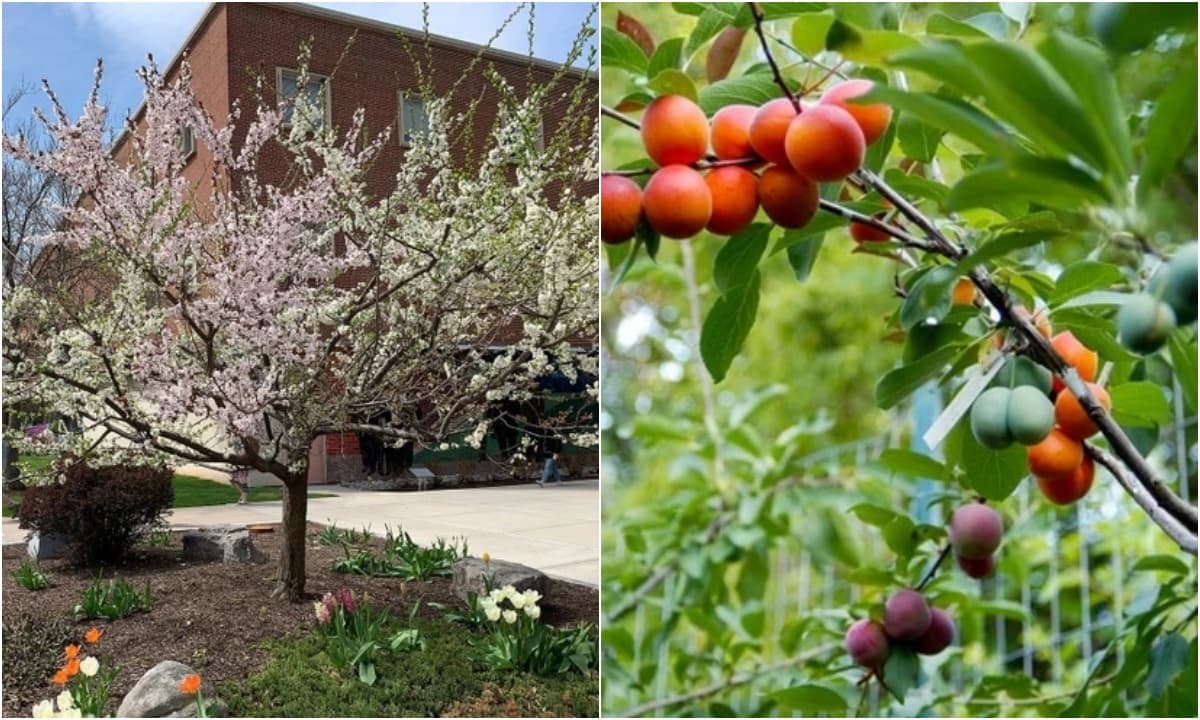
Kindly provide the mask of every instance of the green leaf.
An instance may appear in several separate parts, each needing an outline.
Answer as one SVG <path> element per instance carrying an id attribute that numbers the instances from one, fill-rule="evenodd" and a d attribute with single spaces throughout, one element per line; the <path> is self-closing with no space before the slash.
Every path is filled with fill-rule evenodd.
<path id="1" fill-rule="evenodd" d="M 886 543 L 890 549 L 900 557 L 910 557 L 919 539 L 915 532 L 915 526 L 911 519 L 903 515 L 898 515 L 883 528 L 883 535 Z"/>
<path id="2" fill-rule="evenodd" d="M 1188 642 L 1179 633 L 1171 633 L 1157 641 L 1151 653 L 1150 668 L 1146 683 L 1147 690 L 1153 698 L 1158 698 L 1174 679 L 1188 664 Z"/>
<path id="3" fill-rule="evenodd" d="M 961 100 L 936 94 L 907 92 L 878 84 L 865 96 L 865 100 L 876 100 L 888 103 L 905 114 L 910 115 L 929 125 L 954 135 L 972 144 L 989 155 L 999 158 L 1007 157 L 1018 151 L 1018 144 L 1010 132 L 973 106 Z"/>
<path id="4" fill-rule="evenodd" d="M 989 601 L 980 601 L 972 604 L 972 607 L 984 614 L 1004 617 L 1016 620 L 1028 620 L 1029 614 L 1021 604 L 1012 601 L 1002 600 L 991 600 Z"/>
<path id="5" fill-rule="evenodd" d="M 780 90 L 769 73 L 754 73 L 732 78 L 728 78 L 701 88 L 699 92 L 699 105 L 706 114 L 711 115 L 723 107 L 733 104 L 746 104 L 758 106 L 779 96 Z"/>
<path id="6" fill-rule="evenodd" d="M 358 666 L 358 677 L 360 681 L 369 686 L 374 684 L 376 680 L 376 672 L 374 663 L 360 663 Z"/>
<path id="7" fill-rule="evenodd" d="M 949 16 L 943 13 L 935 13 L 929 16 L 926 26 L 926 34 L 933 35 L 957 37 L 982 38 L 989 37 L 987 33 L 975 26 Z"/>
<path id="8" fill-rule="evenodd" d="M 931 318 L 937 320 L 944 318 L 951 306 L 950 286 L 957 280 L 960 272 L 952 265 L 938 265 L 924 274 L 908 288 L 908 294 L 902 304 L 899 317 L 902 329 L 909 330 Z"/>
<path id="9" fill-rule="evenodd" d="M 866 566 L 862 566 L 853 569 L 846 574 L 846 580 L 851 583 L 855 584 L 885 587 L 895 584 L 896 580 L 894 574 L 881 568 Z"/>
<path id="10" fill-rule="evenodd" d="M 897 136 L 901 149 L 908 157 L 923 163 L 929 163 L 934 157 L 944 132 L 919 120 L 915 116 L 903 114 L 897 122 Z"/>
<path id="11" fill-rule="evenodd" d="M 1197 355 L 1194 338 L 1190 342 L 1184 329 L 1176 329 L 1169 338 L 1168 347 L 1175 376 L 1180 384 L 1183 396 L 1189 410 L 1194 413 L 1197 409 Z"/>
<path id="12" fill-rule="evenodd" d="M 714 282 L 721 293 L 726 293 L 733 288 L 748 282 L 754 274 L 766 249 L 772 226 L 765 223 L 755 223 L 728 239 L 716 256 L 713 275 Z"/>
<path id="13" fill-rule="evenodd" d="M 946 205 L 951 211 L 979 207 L 1003 210 L 1008 205 L 1014 203 L 1032 203 L 1059 210 L 1076 211 L 1084 207 L 1108 202 L 1110 198 L 1108 191 L 1099 181 L 1066 161 L 1048 158 L 1014 157 L 1007 161 L 998 161 L 985 164 L 964 177 L 951 191 Z"/>
<path id="14" fill-rule="evenodd" d="M 694 102 L 698 100 L 697 91 L 693 82 L 684 72 L 676 69 L 668 69 L 660 72 L 648 83 L 648 87 L 663 95 L 680 95 L 686 97 Z"/>
<path id="15" fill-rule="evenodd" d="M 978 443 L 971 432 L 962 432 L 961 437 L 961 461 L 966 474 L 966 483 L 987 500 L 995 502 L 1003 501 L 1015 490 L 1027 473 L 1025 448 L 1018 444 L 1002 450 L 993 450 Z"/>
<path id="16" fill-rule="evenodd" d="M 846 60 L 865 65 L 882 66 L 886 64 L 888 58 L 898 52 L 916 47 L 919 43 L 909 34 L 891 30 L 874 30 L 860 29 L 840 20 L 835 20 L 830 27 L 826 39 L 826 49 L 839 52 Z"/>
<path id="17" fill-rule="evenodd" d="M 808 225 L 803 228 L 786 231 L 772 249 L 770 254 L 774 254 L 815 237 L 821 237 L 828 231 L 846 225 L 847 221 L 841 217 L 827 212 L 819 212 Z"/>
<path id="18" fill-rule="evenodd" d="M 875 395 L 877 405 L 882 409 L 889 409 L 907 397 L 921 385 L 941 372 L 947 363 L 959 349 L 955 347 L 943 347 L 914 362 L 895 369 L 884 375 L 876 384 Z"/>
<path id="19" fill-rule="evenodd" d="M 642 49 L 629 37 L 613 28 L 607 27 L 601 27 L 601 51 L 604 62 L 606 68 L 619 68 L 638 75 L 645 75 L 647 68 L 647 58 Z"/>
<path id="20" fill-rule="evenodd" d="M 672 38 L 658 45 L 649 61 L 646 72 L 647 77 L 655 77 L 660 73 L 669 69 L 674 70 L 679 69 L 682 63 L 682 56 L 683 38 Z"/>
<path id="21" fill-rule="evenodd" d="M 731 24 L 732 18 L 720 10 L 713 8 L 708 8 L 701 13 L 696 24 L 683 47 L 683 52 L 682 56 L 685 61 L 690 58 L 697 50 L 714 37 L 722 30 Z"/>
<path id="22" fill-rule="evenodd" d="M 920 176 L 907 174 L 897 168 L 889 168 L 885 174 L 885 180 L 896 190 L 904 195 L 929 200 L 940 206 L 944 205 L 951 189 L 942 183 Z"/>
<path id="23" fill-rule="evenodd" d="M 614 276 L 613 283 L 614 288 L 621 283 L 635 262 L 643 244 L 639 225 L 639 231 L 630 250 L 623 256 L 624 260 Z M 620 250 L 625 245 L 617 246 L 615 250 L 611 247 L 609 249 L 614 254 L 610 254 L 610 259 L 616 259 Z"/>
<path id="24" fill-rule="evenodd" d="M 1155 554 L 1139 558 L 1131 568 L 1132 572 L 1151 571 L 1162 571 L 1186 576 L 1190 572 L 1190 568 L 1185 562 L 1174 556 L 1162 554 Z"/>
<path id="25" fill-rule="evenodd" d="M 1132 166 L 1132 157 L 1128 126 L 1118 93 L 1115 76 L 1105 53 L 1098 47 L 1080 38 L 1056 31 L 1040 43 L 1038 50 L 1075 92 L 1089 113 L 1089 117 L 1108 157 L 1108 166 L 1113 172 L 1118 183 L 1123 184 Z M 1195 126 L 1195 72 L 1191 74 L 1192 90 L 1192 103 L 1187 110 Z M 1181 141 L 1178 125 L 1173 134 L 1176 142 Z M 1185 120 L 1182 115 L 1175 120 Z"/>
<path id="26" fill-rule="evenodd" d="M 787 688 L 774 692 L 769 696 L 783 708 L 794 711 L 801 711 L 805 715 L 814 715 L 822 713 L 834 716 L 844 716 L 848 708 L 846 700 L 837 692 L 827 687 L 813 684 L 807 684 Z"/>
<path id="27" fill-rule="evenodd" d="M 660 245 L 661 237 L 657 230 L 653 228 L 647 220 L 639 224 L 636 230 L 636 237 L 645 248 L 648 256 L 655 261 Z"/>
<path id="28" fill-rule="evenodd" d="M 945 479 L 947 475 L 947 470 L 944 464 L 929 456 L 909 450 L 894 448 L 889 448 L 883 452 L 878 461 L 882 466 L 895 473 L 914 479 Z"/>
<path id="29" fill-rule="evenodd" d="M 1045 150 L 1061 156 L 1074 154 L 1100 171 L 1109 169 L 1104 144 L 1092 123 L 1089 111 L 1070 86 L 1049 62 L 1026 47 L 1015 43 L 988 41 L 961 45 L 949 42 L 938 42 L 896 53 L 892 58 L 893 64 L 917 70 L 955 86 L 968 95 L 981 97 L 995 116 L 1009 123 Z"/>
<path id="30" fill-rule="evenodd" d="M 1194 30 L 1196 25 L 1196 3 L 1155 3 L 1133 2 L 1129 3 L 1095 3 L 1090 6 L 1089 25 L 1098 38 L 1110 49 L 1123 53 L 1134 51 L 1147 45 L 1159 35 L 1173 27 L 1188 27 Z"/>
<path id="31" fill-rule="evenodd" d="M 906 646 L 898 645 L 892 647 L 882 669 L 883 679 L 888 689 L 898 701 L 903 702 L 907 692 L 917 684 L 920 670 L 920 664 L 919 659 L 914 650 Z"/>
<path id="32" fill-rule="evenodd" d="M 1112 415 L 1118 423 L 1140 426 L 1165 425 L 1169 423 L 1171 418 L 1170 406 L 1161 387 L 1156 383 L 1144 381 L 1126 383 L 1108 388 L 1112 404 Z"/>
<path id="33" fill-rule="evenodd" d="M 1161 187 L 1162 182 L 1188 153 L 1197 132 L 1197 67 L 1194 61 L 1184 65 L 1171 83 L 1159 98 L 1150 117 L 1146 122 L 1141 148 L 1145 159 L 1138 182 L 1138 194 L 1144 196 L 1149 189 Z"/>
<path id="34" fill-rule="evenodd" d="M 1067 300 L 1091 291 L 1108 288 L 1122 281 L 1124 277 L 1117 267 L 1112 264 L 1083 260 L 1066 267 L 1055 283 L 1055 288 L 1048 300 L 1052 307 Z"/>
<path id="35" fill-rule="evenodd" d="M 802 13 L 797 15 L 792 25 L 790 35 L 793 46 L 806 55 L 811 57 L 824 49 L 826 44 L 826 36 L 835 19 L 834 15 L 828 12 L 821 12 L 817 13 Z"/>
<path id="36" fill-rule="evenodd" d="M 760 287 L 760 273 L 756 270 L 747 283 L 736 287 L 720 297 L 709 311 L 702 328 L 700 344 L 701 356 L 714 381 L 719 383 L 726 375 L 732 361 L 739 352 L 754 322 L 757 311 Z"/>
<path id="37" fill-rule="evenodd" d="M 801 282 L 805 281 L 809 275 L 822 246 L 824 234 L 809 236 L 794 244 L 787 246 L 788 259 L 797 280 Z"/>
<path id="38" fill-rule="evenodd" d="M 854 514 L 866 524 L 882 528 L 899 515 L 891 509 L 869 503 L 860 503 L 851 507 L 848 511 Z"/>
<path id="39" fill-rule="evenodd" d="M 872 171 L 877 173 L 881 172 L 895 142 L 897 135 L 897 121 L 893 120 L 888 126 L 883 135 L 868 147 L 866 155 L 863 162 L 863 166 Z"/>

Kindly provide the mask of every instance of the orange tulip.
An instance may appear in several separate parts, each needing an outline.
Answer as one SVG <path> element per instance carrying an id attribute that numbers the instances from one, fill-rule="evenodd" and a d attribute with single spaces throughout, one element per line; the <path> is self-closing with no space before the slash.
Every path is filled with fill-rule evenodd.
<path id="1" fill-rule="evenodd" d="M 53 678 L 53 682 L 57 685 L 65 685 L 69 679 L 70 676 L 66 674 L 66 668 L 58 669 Z"/>
<path id="2" fill-rule="evenodd" d="M 192 674 L 183 678 L 179 685 L 179 690 L 186 694 L 195 694 L 199 689 L 201 685 L 201 677 L 197 674 Z"/>
<path id="3" fill-rule="evenodd" d="M 84 639 L 87 643 L 92 644 L 97 642 L 105 632 L 97 627 L 93 627 L 85 633 Z"/>
<path id="4" fill-rule="evenodd" d="M 80 667 L 80 661 L 76 656 L 68 660 L 66 664 L 62 669 L 66 673 L 68 677 L 72 677 L 79 673 Z"/>
<path id="5" fill-rule="evenodd" d="M 76 644 L 68 644 L 65 649 L 65 655 L 68 660 L 72 659 L 77 658 L 81 647 Z"/>

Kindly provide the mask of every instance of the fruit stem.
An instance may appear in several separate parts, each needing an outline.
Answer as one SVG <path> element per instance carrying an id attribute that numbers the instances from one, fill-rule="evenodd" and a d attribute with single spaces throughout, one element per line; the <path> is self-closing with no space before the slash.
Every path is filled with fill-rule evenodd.
<path id="1" fill-rule="evenodd" d="M 603 105 L 601 107 L 602 116 L 606 116 L 619 121 L 631 127 L 636 130 L 640 130 L 640 124 L 636 121 L 613 109 Z"/>
<path id="2" fill-rule="evenodd" d="M 773 73 L 776 84 L 780 87 L 793 106 L 797 114 L 803 113 L 800 101 L 790 89 L 782 76 L 780 69 L 770 49 L 762 26 L 764 19 L 763 12 L 756 2 L 749 2 L 749 6 L 754 19 L 755 30 L 758 37 L 764 54 Z"/>
<path id="3" fill-rule="evenodd" d="M 951 544 L 947 542 L 940 551 L 936 559 L 926 572 L 920 581 L 914 589 L 919 592 L 923 590 L 933 578 L 951 550 Z"/>

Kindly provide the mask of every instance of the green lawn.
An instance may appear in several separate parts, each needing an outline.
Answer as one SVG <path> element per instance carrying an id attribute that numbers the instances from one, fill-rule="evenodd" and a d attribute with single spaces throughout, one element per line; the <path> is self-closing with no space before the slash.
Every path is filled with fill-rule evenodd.
<path id="1" fill-rule="evenodd" d="M 173 478 L 174 498 L 173 508 L 180 508 L 219 505 L 235 503 L 238 499 L 238 490 L 230 485 L 196 477 L 176 474 Z M 277 501 L 281 499 L 282 489 L 278 487 L 258 487 L 249 489 L 249 502 Z M 47 456 L 28 456 L 21 458 L 18 462 L 24 472 L 32 472 L 46 469 L 52 460 Z M 331 497 L 332 493 L 309 492 L 308 498 Z M 7 501 L 3 508 L 3 517 L 12 517 Z M 19 495 L 19 493 L 6 493 L 6 500 Z"/>

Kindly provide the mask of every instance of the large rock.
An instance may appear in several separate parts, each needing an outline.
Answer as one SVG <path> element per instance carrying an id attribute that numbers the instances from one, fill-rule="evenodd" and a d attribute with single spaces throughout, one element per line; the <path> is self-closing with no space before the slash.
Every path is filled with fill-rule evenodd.
<path id="1" fill-rule="evenodd" d="M 179 686 L 184 678 L 195 673 L 193 669 L 181 663 L 168 660 L 160 662 L 143 675 L 123 699 L 117 711 L 116 717 L 197 717 L 196 696 L 179 691 Z M 201 689 L 208 717 L 221 717 L 227 714 L 227 708 L 215 695 L 211 688 L 202 685 Z"/>
<path id="2" fill-rule="evenodd" d="M 253 544 L 248 528 L 242 526 L 214 526 L 185 532 L 182 538 L 183 558 L 189 560 L 233 562 L 263 562 L 267 559 Z"/>
<path id="3" fill-rule="evenodd" d="M 57 559 L 62 557 L 66 554 L 69 544 L 67 536 L 55 533 L 42 533 L 34 530 L 31 534 L 27 543 L 27 552 L 30 557 L 35 560 Z"/>
<path id="4" fill-rule="evenodd" d="M 457 562 L 453 569 L 452 589 L 465 601 L 469 592 L 484 593 L 486 588 L 484 578 L 489 576 L 493 589 L 512 584 L 519 592 L 532 588 L 545 595 L 548 583 L 546 575 L 537 569 L 516 563 L 493 559 L 486 563 L 479 558 L 469 557 Z"/>

